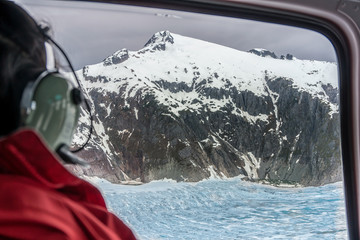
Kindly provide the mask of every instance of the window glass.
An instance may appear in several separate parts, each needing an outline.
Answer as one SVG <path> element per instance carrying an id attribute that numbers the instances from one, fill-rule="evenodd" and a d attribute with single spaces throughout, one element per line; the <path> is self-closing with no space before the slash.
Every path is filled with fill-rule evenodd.
<path id="1" fill-rule="evenodd" d="M 72 168 L 76 173 L 98 185 L 104 193 L 109 207 L 135 231 L 141 239 L 346 239 L 347 232 L 342 177 L 340 141 L 338 66 L 335 52 L 330 41 L 320 34 L 306 29 L 248 20 L 168 10 L 105 4 L 36 1 L 22 3 L 39 20 L 48 22 L 52 26 L 54 38 L 65 48 L 76 69 L 85 93 L 90 100 L 94 114 L 94 134 L 86 149 L 78 154 L 92 164 L 90 169 Z M 83 112 L 73 145 L 81 145 L 86 139 L 89 127 L 88 115 Z M 65 70 L 67 65 L 60 60 Z"/>

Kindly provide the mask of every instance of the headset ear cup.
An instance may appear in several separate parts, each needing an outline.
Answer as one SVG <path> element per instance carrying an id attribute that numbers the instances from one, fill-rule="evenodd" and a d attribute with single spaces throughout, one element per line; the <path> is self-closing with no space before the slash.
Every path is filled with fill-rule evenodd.
<path id="1" fill-rule="evenodd" d="M 55 151 L 59 147 L 64 144 L 70 144 L 72 136 L 77 124 L 80 108 L 79 104 L 74 102 L 73 97 L 73 87 L 68 80 L 67 80 L 59 74 L 51 73 L 39 80 L 34 86 L 32 90 L 33 92 L 30 104 L 24 104 L 28 106 L 31 106 L 23 120 L 24 126 L 36 130 L 44 139 L 50 148 Z M 28 94 L 24 90 L 24 94 Z"/>

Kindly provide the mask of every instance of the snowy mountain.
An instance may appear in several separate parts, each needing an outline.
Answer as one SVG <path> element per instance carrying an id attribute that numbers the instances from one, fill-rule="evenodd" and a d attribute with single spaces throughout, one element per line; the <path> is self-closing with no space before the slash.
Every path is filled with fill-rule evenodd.
<path id="1" fill-rule="evenodd" d="M 273 53 L 264 49 L 255 49 L 245 52 L 164 31 L 156 34 L 138 51 L 119 50 L 99 64 L 86 66 L 77 73 L 92 102 L 95 114 L 95 135 L 87 148 L 80 155 L 89 161 L 93 168 L 78 170 L 87 175 L 96 175 L 114 182 L 135 180 L 144 182 L 167 178 L 179 181 L 198 181 L 204 178 L 242 176 L 250 180 L 284 181 L 306 185 L 318 185 L 341 180 L 341 167 L 339 145 L 338 80 L 336 64 L 332 63 L 297 59 L 291 55 L 278 57 Z M 75 143 L 79 143 L 85 139 L 88 123 L 86 115 L 83 115 Z"/>

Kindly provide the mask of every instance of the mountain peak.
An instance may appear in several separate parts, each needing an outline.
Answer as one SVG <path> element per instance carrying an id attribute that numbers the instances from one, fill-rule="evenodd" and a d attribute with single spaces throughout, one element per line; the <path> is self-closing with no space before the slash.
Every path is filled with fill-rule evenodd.
<path id="1" fill-rule="evenodd" d="M 258 48 L 254 48 L 256 49 L 252 49 L 247 52 L 252 53 L 259 56 L 264 57 L 271 57 L 275 59 L 279 59 L 278 58 L 275 53 L 270 51 L 266 49 Z"/>
<path id="2" fill-rule="evenodd" d="M 129 54 L 127 49 L 122 49 L 117 51 L 113 54 L 105 59 L 104 60 L 103 62 L 104 66 L 108 66 L 113 64 L 117 64 L 121 63 L 125 61 L 129 58 Z"/>
<path id="3" fill-rule="evenodd" d="M 281 56 L 280 58 L 284 60 L 284 59 L 289 60 L 294 60 L 295 57 L 291 54 L 287 54 L 286 56 L 282 55 Z"/>
<path id="4" fill-rule="evenodd" d="M 297 59 L 291 54 L 281 55 L 280 58 L 276 56 L 276 54 L 275 53 L 270 51 L 266 49 L 260 48 L 255 48 L 250 50 L 247 52 L 263 57 L 270 57 L 276 59 L 288 60 L 292 60 Z"/>
<path id="5" fill-rule="evenodd" d="M 150 47 L 154 50 L 165 50 L 165 47 L 167 43 L 174 44 L 174 39 L 170 32 L 168 31 L 161 31 L 156 33 L 155 33 L 145 45 L 144 47 Z"/>

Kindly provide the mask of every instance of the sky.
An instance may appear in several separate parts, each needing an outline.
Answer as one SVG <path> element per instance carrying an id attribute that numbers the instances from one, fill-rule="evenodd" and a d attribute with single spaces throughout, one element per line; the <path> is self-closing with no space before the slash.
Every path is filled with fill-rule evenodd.
<path id="1" fill-rule="evenodd" d="M 131 51 L 136 51 L 142 48 L 155 32 L 166 30 L 182 35 L 216 43 L 243 51 L 247 51 L 254 48 L 262 48 L 272 51 L 278 56 L 285 55 L 289 53 L 300 59 L 327 61 L 336 62 L 336 54 L 330 41 L 322 35 L 313 31 L 287 26 L 241 19 L 169 10 L 99 3 L 74 2 L 68 1 L 30 0 L 14 0 L 28 11 L 38 21 L 45 22 L 51 26 L 53 38 L 64 48 L 76 69 L 80 69 L 85 66 L 103 61 L 106 57 L 118 50 L 125 48 Z"/>

